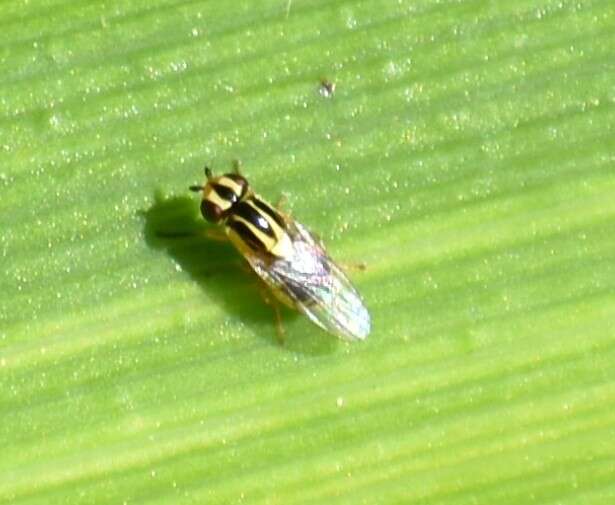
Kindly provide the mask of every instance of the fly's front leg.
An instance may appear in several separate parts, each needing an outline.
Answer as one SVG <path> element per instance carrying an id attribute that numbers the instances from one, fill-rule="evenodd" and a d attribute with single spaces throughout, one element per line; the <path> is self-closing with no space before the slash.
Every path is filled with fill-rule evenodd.
<path id="1" fill-rule="evenodd" d="M 201 232 L 197 232 L 193 231 L 185 232 L 181 231 L 177 232 L 169 231 L 157 231 L 156 236 L 160 238 L 170 239 L 187 238 L 193 238 L 198 237 L 203 235 L 210 240 L 226 242 L 228 239 L 224 231 L 216 228 L 209 228 Z"/>
<path id="2" fill-rule="evenodd" d="M 226 234 L 223 229 L 217 228 L 209 228 L 205 230 L 204 234 L 208 239 L 220 242 L 225 242 L 229 240 Z"/>

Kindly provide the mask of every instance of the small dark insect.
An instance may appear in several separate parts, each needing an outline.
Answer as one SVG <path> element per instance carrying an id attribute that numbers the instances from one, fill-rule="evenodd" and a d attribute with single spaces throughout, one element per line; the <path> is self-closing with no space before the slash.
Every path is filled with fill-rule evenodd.
<path id="1" fill-rule="evenodd" d="M 319 93 L 324 97 L 328 98 L 332 97 L 334 93 L 336 88 L 336 84 L 333 82 L 326 79 L 321 79 L 319 90 Z"/>

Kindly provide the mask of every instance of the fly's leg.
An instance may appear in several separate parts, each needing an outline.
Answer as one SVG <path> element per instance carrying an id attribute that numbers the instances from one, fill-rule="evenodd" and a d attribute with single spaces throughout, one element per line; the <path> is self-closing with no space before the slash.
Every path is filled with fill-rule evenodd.
<path id="1" fill-rule="evenodd" d="M 179 232 L 157 231 L 156 236 L 160 238 L 170 239 L 187 238 L 192 238 L 201 236 L 201 233 L 192 231 L 188 232 Z M 202 232 L 208 239 L 216 241 L 222 241 L 226 242 L 228 240 L 226 234 L 222 230 L 214 228 L 210 228 Z"/>
<path id="2" fill-rule="evenodd" d="M 279 344 L 283 346 L 285 345 L 286 335 L 281 314 L 280 307 L 279 303 L 272 297 L 270 293 L 265 292 L 265 288 L 263 286 L 261 289 L 261 295 L 263 298 L 264 302 L 272 308 L 274 312 L 276 324 L 276 331 L 278 339 Z"/>
<path id="3" fill-rule="evenodd" d="M 276 202 L 274 206 L 277 211 L 284 221 L 289 225 L 293 223 L 293 220 L 289 211 L 285 209 L 288 202 L 288 198 L 286 194 L 282 193 Z"/>
<path id="4" fill-rule="evenodd" d="M 208 239 L 220 242 L 224 242 L 228 241 L 228 238 L 226 234 L 222 229 L 218 228 L 208 228 L 204 233 L 205 235 Z"/>
<path id="5" fill-rule="evenodd" d="M 272 308 L 274 312 L 276 323 L 276 331 L 279 344 L 283 346 L 285 343 L 285 329 L 284 329 L 282 317 L 280 309 L 280 304 L 266 284 L 259 278 L 258 279 L 257 287 L 264 303 Z M 241 262 L 242 269 L 248 273 L 252 274 L 254 273 L 252 269 L 246 261 Z"/>
<path id="6" fill-rule="evenodd" d="M 364 262 L 359 262 L 355 263 L 338 263 L 344 270 L 351 271 L 363 271 L 367 270 L 367 264 Z"/>
<path id="7" fill-rule="evenodd" d="M 282 211 L 286 206 L 288 202 L 288 198 L 287 198 L 286 194 L 282 193 L 276 202 L 275 207 L 277 210 Z"/>
<path id="8" fill-rule="evenodd" d="M 275 207 L 286 222 L 292 222 L 292 219 L 289 213 L 283 210 L 287 202 L 287 196 L 283 193 L 275 204 Z M 353 271 L 365 271 L 368 265 L 364 262 L 358 262 L 356 263 L 340 263 L 340 265 L 344 270 Z M 310 231 L 309 233 L 317 245 L 324 251 L 326 251 L 325 245 L 319 234 Z"/>
<path id="9" fill-rule="evenodd" d="M 283 324 L 279 303 L 274 300 L 271 305 L 273 307 L 276 319 L 276 329 L 279 343 L 283 346 L 285 343 L 285 330 Z"/>
<path id="10" fill-rule="evenodd" d="M 285 345 L 285 335 L 286 335 L 284 327 L 281 313 L 280 308 L 280 304 L 275 298 L 267 287 L 261 282 L 259 282 L 259 290 L 262 298 L 265 304 L 269 305 L 273 309 L 275 317 L 276 323 L 276 330 L 278 341 L 281 346 Z"/>

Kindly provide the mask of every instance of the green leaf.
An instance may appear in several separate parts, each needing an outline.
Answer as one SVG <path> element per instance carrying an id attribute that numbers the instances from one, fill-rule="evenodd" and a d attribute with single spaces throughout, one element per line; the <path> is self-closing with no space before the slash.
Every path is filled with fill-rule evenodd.
<path id="1" fill-rule="evenodd" d="M 0 11 L 0 330 L 0 502 L 14 504 L 259 503 L 550 504 L 606 504 L 615 500 L 615 198 L 615 86 L 613 61 L 615 5 L 609 1 L 523 0 L 517 2 L 412 0 L 330 1 L 319 0 L 74 2 L 2 2 Z M 204 163 L 224 172 L 236 158 L 257 192 L 273 202 L 285 195 L 287 211 L 321 236 L 341 264 L 367 263 L 366 272 L 349 272 L 372 314 L 373 330 L 367 342 L 348 344 L 335 339 L 288 309 L 283 313 L 286 341 L 279 343 L 273 311 L 262 299 L 260 286 L 230 245 L 209 240 L 190 184 L 201 183 Z M 331 97 L 321 89 L 323 78 L 336 86 Z"/>

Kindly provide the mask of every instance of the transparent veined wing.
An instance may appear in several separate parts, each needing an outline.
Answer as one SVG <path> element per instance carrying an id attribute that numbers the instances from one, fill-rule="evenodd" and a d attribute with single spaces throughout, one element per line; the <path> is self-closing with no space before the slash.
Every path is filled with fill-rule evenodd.
<path id="1" fill-rule="evenodd" d="M 269 261 L 258 256 L 250 256 L 246 257 L 252 268 L 275 292 L 279 291 L 313 322 L 325 330 L 347 340 L 364 340 L 372 328 L 369 314 L 356 290 L 344 273 L 327 255 L 323 248 L 305 228 L 294 221 L 289 229 L 293 242 L 293 253 L 287 257 Z"/>

